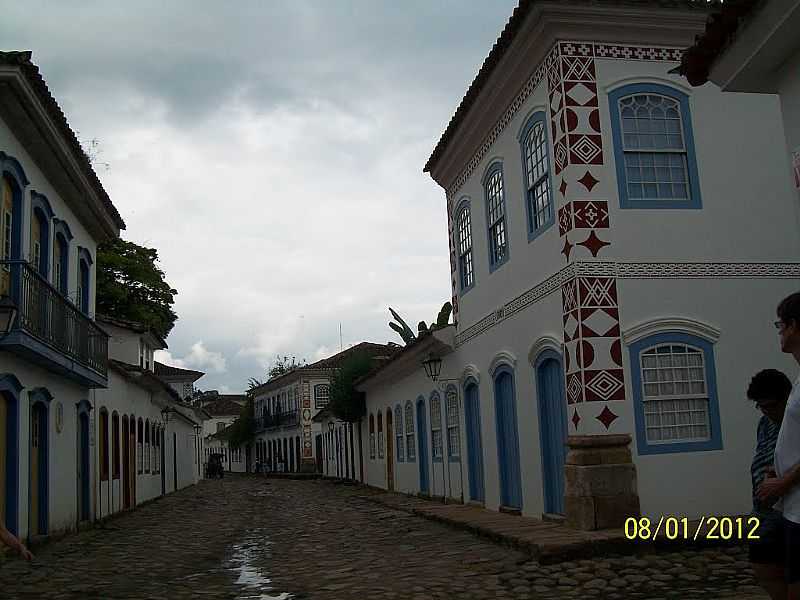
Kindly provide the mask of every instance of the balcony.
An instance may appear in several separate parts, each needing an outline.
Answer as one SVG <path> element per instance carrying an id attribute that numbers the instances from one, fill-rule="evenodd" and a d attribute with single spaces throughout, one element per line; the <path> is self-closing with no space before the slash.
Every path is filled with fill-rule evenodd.
<path id="1" fill-rule="evenodd" d="M 0 295 L 10 295 L 17 306 L 18 312 L 11 332 L 0 340 L 0 349 L 11 351 L 51 371 L 72 379 L 90 388 L 107 387 L 108 335 L 24 260 L 0 261 Z"/>
<path id="2" fill-rule="evenodd" d="M 272 414 L 268 413 L 256 418 L 257 423 L 256 428 L 257 431 L 267 431 L 282 428 L 291 428 L 299 425 L 299 410 L 290 411 Z"/>

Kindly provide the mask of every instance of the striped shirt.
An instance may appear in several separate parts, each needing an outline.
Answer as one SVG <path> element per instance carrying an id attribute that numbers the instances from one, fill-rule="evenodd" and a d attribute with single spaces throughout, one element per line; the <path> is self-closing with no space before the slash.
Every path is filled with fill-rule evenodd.
<path id="1" fill-rule="evenodd" d="M 774 423 L 766 416 L 762 416 L 758 424 L 756 446 L 751 468 L 753 503 L 753 513 L 768 513 L 777 512 L 770 508 L 769 504 L 764 504 L 756 498 L 756 490 L 766 476 L 767 470 L 773 468 L 774 462 L 774 453 L 780 426 Z"/>

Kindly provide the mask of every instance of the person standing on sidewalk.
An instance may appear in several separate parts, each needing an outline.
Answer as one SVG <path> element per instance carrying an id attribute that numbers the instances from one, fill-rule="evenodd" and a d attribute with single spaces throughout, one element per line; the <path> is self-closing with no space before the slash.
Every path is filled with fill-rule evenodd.
<path id="1" fill-rule="evenodd" d="M 794 383 L 781 424 L 775 448 L 775 477 L 767 477 L 759 488 L 758 499 L 781 498 L 774 507 L 782 512 L 785 538 L 785 571 L 788 600 L 800 600 L 800 481 L 800 380 L 800 375 Z M 779 336 L 782 351 L 793 355 L 796 362 L 800 365 L 800 293 L 794 293 L 781 301 L 777 308 L 778 319 L 775 323 Z"/>
<path id="2" fill-rule="evenodd" d="M 16 551 L 23 558 L 29 561 L 34 558 L 31 552 L 26 547 L 17 537 L 7 530 L 3 523 L 0 521 L 0 541 L 10 548 Z"/>
<path id="3" fill-rule="evenodd" d="M 772 600 L 784 600 L 786 596 L 786 584 L 784 571 L 785 553 L 784 526 L 781 512 L 771 508 L 778 498 L 759 499 L 757 491 L 764 479 L 774 475 L 773 469 L 775 448 L 788 397 L 792 389 L 792 383 L 783 372 L 773 369 L 766 369 L 757 373 L 752 379 L 747 390 L 747 396 L 762 413 L 757 427 L 756 446 L 751 466 L 753 501 L 752 516 L 758 519 L 758 539 L 749 540 L 749 559 L 759 583 L 769 594 Z"/>

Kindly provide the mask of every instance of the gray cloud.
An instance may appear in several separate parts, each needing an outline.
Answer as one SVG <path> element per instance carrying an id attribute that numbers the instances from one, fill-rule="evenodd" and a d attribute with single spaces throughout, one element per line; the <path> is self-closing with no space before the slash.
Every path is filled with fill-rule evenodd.
<path id="1" fill-rule="evenodd" d="M 6 49 L 29 49 L 73 126 L 85 138 L 98 137 L 108 169 L 98 173 L 128 225 L 125 238 L 156 247 L 170 283 L 179 290 L 175 307 L 180 318 L 168 340 L 173 360 L 208 371 L 200 386 L 240 391 L 250 376 L 262 376 L 274 354 L 292 354 L 312 360 L 338 350 L 340 321 L 345 345 L 363 340 L 399 340 L 387 325 L 389 304 L 402 312 L 412 326 L 421 319 L 432 320 L 442 303 L 450 297 L 444 194 L 420 169 L 514 6 L 514 2 L 314 1 L 274 2 L 16 3 L 5 5 L 0 34 Z"/>

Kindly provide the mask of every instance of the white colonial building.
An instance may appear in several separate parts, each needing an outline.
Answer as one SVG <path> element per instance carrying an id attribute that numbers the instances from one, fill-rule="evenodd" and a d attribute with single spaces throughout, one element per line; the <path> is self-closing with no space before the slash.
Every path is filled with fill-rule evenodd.
<path id="1" fill-rule="evenodd" d="M 346 359 L 358 353 L 365 353 L 376 361 L 383 360 L 395 352 L 396 346 L 362 342 L 325 359 L 300 367 L 274 378 L 252 390 L 257 428 L 255 443 L 255 461 L 267 465 L 272 472 L 296 472 L 325 473 L 351 479 L 360 479 L 360 471 L 354 470 L 354 457 L 360 453 L 357 440 L 353 436 L 353 428 L 328 414 L 325 419 L 315 417 L 328 406 L 330 395 L 330 378 Z"/>
<path id="2" fill-rule="evenodd" d="M 209 454 L 216 453 L 223 455 L 223 464 L 226 470 L 232 472 L 246 472 L 248 461 L 247 453 L 245 448 L 230 448 L 225 435 L 226 429 L 234 423 L 240 416 L 247 400 L 246 395 L 211 393 L 207 392 L 196 401 L 196 407 L 203 412 L 203 447 L 204 463 L 208 463 Z"/>
<path id="3" fill-rule="evenodd" d="M 195 483 L 199 480 L 200 449 L 198 445 L 201 421 L 190 406 L 182 403 L 178 393 L 154 373 L 153 351 L 167 349 L 166 341 L 139 323 L 99 315 L 96 320 L 109 335 L 109 388 L 96 391 L 94 420 L 96 428 L 94 455 L 97 491 L 95 517 L 101 518 Z"/>
<path id="4" fill-rule="evenodd" d="M 28 52 L 0 52 L 0 302 L 6 322 L 10 305 L 17 311 L 8 331 L 0 330 L 0 517 L 10 531 L 27 541 L 75 529 L 86 523 L 196 481 L 193 410 L 179 405 L 171 389 L 152 374 L 152 352 L 166 343 L 133 323 L 107 320 L 102 328 L 95 322 L 96 250 L 99 243 L 117 237 L 124 224 Z"/>
<path id="5" fill-rule="evenodd" d="M 446 192 L 455 323 L 413 343 L 360 386 L 368 394 L 364 435 L 375 432 L 377 447 L 364 455 L 366 483 L 405 492 L 445 496 L 537 517 L 545 513 L 563 514 L 578 527 L 596 528 L 619 524 L 625 514 L 698 516 L 749 511 L 751 501 L 748 473 L 758 416 L 744 397 L 750 377 L 763 367 L 779 368 L 794 377 L 793 363 L 781 353 L 772 323 L 778 301 L 798 288 L 800 241 L 798 204 L 788 176 L 780 103 L 775 96 L 724 93 L 714 84 L 692 89 L 673 70 L 706 21 L 706 3 L 645 1 L 636 3 L 522 0 L 483 65 L 424 168 Z M 420 363 L 426 358 L 442 359 L 439 385 L 427 378 Z"/>
<path id="6" fill-rule="evenodd" d="M 72 529 L 95 516 L 93 454 L 96 391 L 108 385 L 107 335 L 94 321 L 96 244 L 117 236 L 124 223 L 100 183 L 72 130 L 27 52 L 1 52 L 0 67 L 0 300 L 13 302 L 18 312 L 9 334 L 0 333 L 0 515 L 9 530 L 25 539 Z"/>

